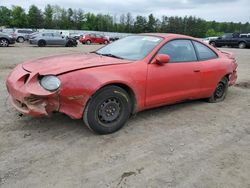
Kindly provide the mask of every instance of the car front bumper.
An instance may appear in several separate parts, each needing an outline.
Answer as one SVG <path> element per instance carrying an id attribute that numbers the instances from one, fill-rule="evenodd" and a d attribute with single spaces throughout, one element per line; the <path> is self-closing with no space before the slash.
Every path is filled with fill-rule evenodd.
<path id="1" fill-rule="evenodd" d="M 48 116 L 53 112 L 58 111 L 59 107 L 59 97 L 57 92 L 53 93 L 47 91 L 42 88 L 37 80 L 38 80 L 38 75 L 35 75 L 26 71 L 22 67 L 22 65 L 18 65 L 10 74 L 7 79 L 6 84 L 8 91 L 10 95 L 9 99 L 11 103 L 20 113 L 30 115 L 35 117 Z"/>
<path id="2" fill-rule="evenodd" d="M 11 44 L 15 44 L 16 39 L 14 38 L 9 38 L 9 43 Z"/>

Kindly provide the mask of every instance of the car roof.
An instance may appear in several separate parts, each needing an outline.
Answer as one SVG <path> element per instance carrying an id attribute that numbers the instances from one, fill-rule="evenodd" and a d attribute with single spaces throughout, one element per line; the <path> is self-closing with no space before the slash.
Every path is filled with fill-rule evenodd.
<path id="1" fill-rule="evenodd" d="M 143 35 L 152 36 L 161 37 L 165 39 L 178 38 L 182 38 L 193 39 L 197 39 L 195 38 L 190 36 L 178 34 L 168 33 L 143 33 L 139 35 Z"/>

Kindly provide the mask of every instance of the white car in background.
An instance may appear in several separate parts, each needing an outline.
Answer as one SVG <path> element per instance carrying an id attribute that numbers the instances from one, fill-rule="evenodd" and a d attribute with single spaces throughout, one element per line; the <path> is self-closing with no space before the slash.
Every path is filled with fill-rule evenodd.
<path id="1" fill-rule="evenodd" d="M 210 40 L 219 38 L 217 37 L 209 37 L 205 38 L 203 38 L 199 39 L 206 43 L 209 44 Z"/>

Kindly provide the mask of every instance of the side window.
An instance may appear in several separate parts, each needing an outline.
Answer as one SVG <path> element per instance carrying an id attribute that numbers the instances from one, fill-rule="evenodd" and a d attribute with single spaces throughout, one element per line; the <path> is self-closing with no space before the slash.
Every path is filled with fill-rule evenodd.
<path id="1" fill-rule="evenodd" d="M 198 42 L 194 41 L 193 41 L 196 48 L 198 54 L 199 60 L 205 60 L 214 59 L 218 57 L 216 53 L 212 50 L 206 46 Z"/>
<path id="2" fill-rule="evenodd" d="M 43 36 L 50 37 L 54 36 L 53 35 L 52 33 L 44 33 Z"/>
<path id="3" fill-rule="evenodd" d="M 170 62 L 188 62 L 197 61 L 196 53 L 195 52 L 192 42 L 189 40 L 173 40 L 164 45 L 159 51 L 158 54 L 166 54 L 170 56 Z"/>

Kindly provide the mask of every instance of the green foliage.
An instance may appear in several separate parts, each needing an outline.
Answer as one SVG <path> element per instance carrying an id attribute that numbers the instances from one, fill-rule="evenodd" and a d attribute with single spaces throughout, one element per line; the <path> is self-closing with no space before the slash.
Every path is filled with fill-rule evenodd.
<path id="1" fill-rule="evenodd" d="M 2 25 L 6 26 L 10 26 L 11 20 L 11 12 L 12 14 L 11 10 L 6 7 L 2 6 L 0 6 L 0 26 Z"/>
<path id="2" fill-rule="evenodd" d="M 63 29 L 69 29 L 105 31 L 121 32 L 136 33 L 155 32 L 172 33 L 183 34 L 201 38 L 203 37 L 218 36 L 222 35 L 223 33 L 234 32 L 241 32 L 250 33 L 250 25 L 248 22 L 243 24 L 241 23 L 225 22 L 221 23 L 213 21 L 208 21 L 192 16 L 187 16 L 183 17 L 173 16 L 168 17 L 164 15 L 161 19 L 155 18 L 153 14 L 148 15 L 148 17 L 138 15 L 134 18 L 131 13 L 122 14 L 118 17 L 117 15 L 112 16 L 107 14 L 100 14 L 86 13 L 81 9 L 64 9 L 57 5 L 51 5 L 47 4 L 42 12 L 35 5 L 31 5 L 27 13 L 19 6 L 14 6 L 10 9 L 0 5 L 0 26 L 15 27 L 21 28 L 25 27 L 30 28 Z"/>
<path id="3" fill-rule="evenodd" d="M 43 23 L 44 21 L 43 16 L 41 10 L 36 7 L 35 5 L 31 5 L 28 12 L 27 18 L 29 25 L 30 28 L 41 28 L 43 27 Z"/>
<path id="4" fill-rule="evenodd" d="M 12 15 L 10 21 L 11 19 L 10 24 L 11 27 L 16 27 L 20 28 L 25 27 L 28 25 L 27 22 L 27 16 L 24 9 L 22 7 L 18 6 L 12 6 L 11 15 Z M 1 14 L 0 17 L 2 16 Z"/>
<path id="5" fill-rule="evenodd" d="M 217 32 L 213 29 L 208 29 L 206 33 L 206 37 L 210 37 L 221 36 L 225 33 L 223 32 Z"/>
<path id="6" fill-rule="evenodd" d="M 48 4 L 49 5 L 46 5 L 44 12 L 44 26 L 46 29 L 51 28 L 53 28 L 53 10 L 52 6 Z"/>

